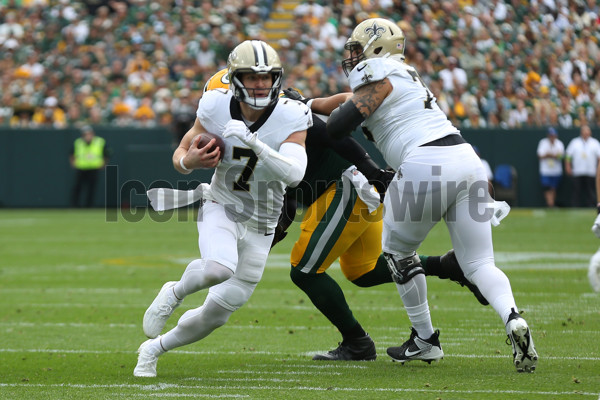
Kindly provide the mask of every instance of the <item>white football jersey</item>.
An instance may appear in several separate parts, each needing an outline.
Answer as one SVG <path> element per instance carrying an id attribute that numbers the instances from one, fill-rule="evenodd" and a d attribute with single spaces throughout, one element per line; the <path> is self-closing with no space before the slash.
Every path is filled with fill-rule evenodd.
<path id="1" fill-rule="evenodd" d="M 435 98 L 412 66 L 393 58 L 373 58 L 362 61 L 351 72 L 349 76 L 349 82 L 353 91 L 366 84 L 382 80 L 387 77 L 393 86 L 393 90 L 373 114 L 362 123 L 366 136 L 373 135 L 367 139 L 373 140 L 390 167 L 397 169 L 411 150 L 421 145 L 446 136 L 450 134 L 460 134 L 437 104 Z"/>
<path id="2" fill-rule="evenodd" d="M 261 168 L 262 164 L 252 150 L 237 138 L 224 138 L 226 145 L 224 157 L 216 168 L 210 183 L 212 198 L 225 207 L 228 217 L 249 227 L 258 232 L 272 232 L 276 226 L 281 211 L 286 185 L 280 181 L 275 181 Z M 257 121 L 249 125 L 250 130 L 257 133 L 258 139 L 275 150 L 279 150 L 280 145 L 294 132 L 305 130 L 312 126 L 312 116 L 307 106 L 297 101 L 280 98 L 271 113 L 267 112 Z M 216 89 L 205 92 L 199 102 L 197 116 L 202 125 L 208 132 L 221 135 L 228 121 L 232 119 L 243 120 L 239 104 L 234 98 L 230 90 Z"/>

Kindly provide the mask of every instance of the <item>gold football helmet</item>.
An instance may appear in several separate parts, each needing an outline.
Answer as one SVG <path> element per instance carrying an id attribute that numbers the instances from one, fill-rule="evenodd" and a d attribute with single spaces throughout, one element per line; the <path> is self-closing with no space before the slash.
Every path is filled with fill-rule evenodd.
<path id="1" fill-rule="evenodd" d="M 203 91 L 206 92 L 210 90 L 219 89 L 223 89 L 227 90 L 229 87 L 229 76 L 227 68 L 223 68 L 212 76 L 209 79 L 206 83 Z"/>
<path id="2" fill-rule="evenodd" d="M 349 57 L 343 60 L 342 66 L 347 77 L 351 70 L 360 62 L 368 58 L 374 58 L 395 55 L 403 55 L 405 42 L 405 37 L 401 29 L 394 22 L 381 18 L 370 18 L 357 25 L 344 47 L 350 53 Z"/>
<path id="3" fill-rule="evenodd" d="M 277 52 L 268 44 L 262 41 L 256 40 L 247 40 L 238 45 L 230 54 L 228 59 L 227 66 L 229 73 L 229 77 L 230 87 L 233 91 L 234 96 L 238 101 L 248 103 L 252 108 L 261 109 L 271 105 L 278 101 L 278 97 L 282 82 L 283 67 Z M 245 73 L 270 74 L 272 78 L 272 84 L 268 97 L 254 97 L 254 90 L 245 88 L 239 76 Z"/>

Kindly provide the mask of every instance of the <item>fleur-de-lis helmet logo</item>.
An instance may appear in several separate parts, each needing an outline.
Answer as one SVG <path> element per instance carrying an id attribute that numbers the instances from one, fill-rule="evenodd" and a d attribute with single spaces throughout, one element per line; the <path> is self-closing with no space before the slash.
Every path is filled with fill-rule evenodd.
<path id="1" fill-rule="evenodd" d="M 378 25 L 375 21 L 372 26 L 368 27 L 365 29 L 365 33 L 371 38 L 374 36 L 381 37 L 386 30 L 387 29 L 383 26 Z"/>

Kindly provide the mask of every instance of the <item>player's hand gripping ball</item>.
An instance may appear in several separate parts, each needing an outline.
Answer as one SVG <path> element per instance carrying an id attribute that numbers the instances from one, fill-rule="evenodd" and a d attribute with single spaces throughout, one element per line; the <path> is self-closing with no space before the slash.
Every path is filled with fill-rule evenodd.
<path id="1" fill-rule="evenodd" d="M 223 159 L 225 152 L 226 144 L 222 137 L 218 135 L 206 132 L 199 134 L 200 138 L 198 142 L 198 148 L 202 148 L 206 146 L 213 138 L 217 140 L 209 150 L 209 152 L 215 151 L 213 150 L 218 147 L 220 150 L 220 159 Z"/>

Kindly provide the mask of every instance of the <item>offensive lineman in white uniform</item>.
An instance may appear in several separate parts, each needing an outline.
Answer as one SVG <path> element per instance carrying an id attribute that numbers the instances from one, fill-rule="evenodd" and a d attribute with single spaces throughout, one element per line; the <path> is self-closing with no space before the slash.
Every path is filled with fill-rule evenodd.
<path id="1" fill-rule="evenodd" d="M 327 126 L 329 134 L 337 138 L 350 134 L 357 125 L 362 124 L 365 135 L 375 142 L 389 166 L 398 172 L 388 189 L 384 202 L 383 250 L 412 325 L 410 338 L 401 346 L 388 348 L 387 352 L 395 360 L 403 362 L 414 360 L 437 361 L 444 356 L 439 340 L 439 330 L 434 331 L 428 306 L 426 280 L 416 251 L 434 225 L 443 218 L 448 228 L 456 256 L 466 278 L 477 286 L 502 319 L 513 348 L 514 363 L 518 372 L 534 370 L 538 359 L 527 323 L 518 313 L 509 280 L 503 272 L 495 266 L 491 230 L 491 199 L 487 198 L 487 178 L 479 158 L 437 105 L 436 100 L 414 68 L 404 62 L 404 35 L 396 23 L 380 18 L 364 20 L 355 28 L 345 47 L 351 54 L 342 63 L 354 95 L 331 114 Z"/>
<path id="2" fill-rule="evenodd" d="M 180 172 L 186 174 L 197 168 L 216 168 L 210 184 L 202 193 L 204 203 L 198 214 L 199 247 L 202 258 L 190 262 L 179 281 L 166 283 L 144 315 L 143 331 L 151 339 L 141 344 L 134 377 L 155 377 L 158 357 L 167 351 L 202 339 L 227 322 L 230 315 L 247 301 L 261 278 L 281 210 L 286 187 L 298 184 L 305 173 L 307 158 L 304 145 L 307 130 L 312 124 L 312 115 L 307 106 L 298 101 L 279 98 L 283 69 L 276 51 L 265 42 L 252 40 L 241 43 L 229 54 L 228 63 L 231 90 L 215 90 L 205 93 L 199 102 L 195 124 L 185 135 L 173 156 L 173 166 Z M 159 336 L 168 318 L 186 296 L 205 288 L 210 288 L 204 304 L 183 314 L 175 328 Z M 199 150 L 197 134 L 209 132 L 225 137 L 226 146 L 223 159 L 219 162 L 220 149 L 210 151 L 215 139 Z"/>

